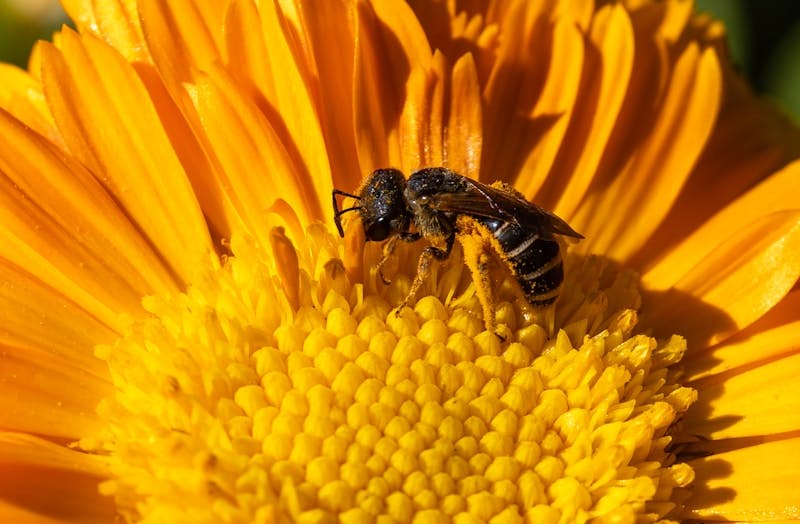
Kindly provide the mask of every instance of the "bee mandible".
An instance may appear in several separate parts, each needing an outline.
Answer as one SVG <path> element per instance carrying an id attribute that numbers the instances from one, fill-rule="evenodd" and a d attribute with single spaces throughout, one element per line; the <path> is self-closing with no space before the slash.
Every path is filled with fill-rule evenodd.
<path id="1" fill-rule="evenodd" d="M 374 170 L 355 195 L 334 188 L 332 195 L 335 223 L 340 235 L 344 236 L 340 215 L 352 211 L 359 211 L 366 239 L 370 241 L 386 241 L 384 255 L 377 267 L 384 282 L 382 268 L 398 240 L 414 242 L 423 238 L 429 242 L 420 255 L 416 274 L 408 294 L 398 310 L 407 305 L 428 275 L 433 258 L 440 261 L 447 260 L 457 238 L 462 246 L 465 263 L 472 273 L 477 295 L 482 305 L 485 328 L 495 334 L 495 313 L 488 267 L 488 245 L 511 271 L 528 302 L 535 307 L 549 306 L 557 299 L 564 276 L 560 245 L 556 235 L 579 239 L 584 238 L 562 219 L 527 200 L 509 185 L 500 183 L 486 185 L 442 167 L 431 167 L 417 170 L 407 180 L 399 170 L 391 168 Z M 357 205 L 340 210 L 337 195 L 348 196 L 357 200 Z"/>

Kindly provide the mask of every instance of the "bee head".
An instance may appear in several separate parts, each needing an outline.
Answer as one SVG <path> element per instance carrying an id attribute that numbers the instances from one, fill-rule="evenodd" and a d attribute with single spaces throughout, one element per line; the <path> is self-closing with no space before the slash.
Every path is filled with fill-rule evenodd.
<path id="1" fill-rule="evenodd" d="M 394 234 L 408 230 L 411 219 L 403 193 L 406 185 L 406 179 L 398 169 L 379 169 L 370 174 L 362 187 L 360 195 L 360 212 L 366 238 L 370 241 L 382 241 Z"/>
<path id="2" fill-rule="evenodd" d="M 365 234 L 367 241 L 382 241 L 394 234 L 407 231 L 411 223 L 411 216 L 404 197 L 404 191 L 406 184 L 406 180 L 402 173 L 396 169 L 387 168 L 373 171 L 362 185 L 358 195 L 354 195 L 338 190 L 333 191 L 334 218 L 340 235 L 344 236 L 340 215 L 346 212 L 356 210 L 360 213 Z M 352 197 L 358 199 L 358 205 L 347 209 L 339 210 L 336 198 L 337 194 Z"/>

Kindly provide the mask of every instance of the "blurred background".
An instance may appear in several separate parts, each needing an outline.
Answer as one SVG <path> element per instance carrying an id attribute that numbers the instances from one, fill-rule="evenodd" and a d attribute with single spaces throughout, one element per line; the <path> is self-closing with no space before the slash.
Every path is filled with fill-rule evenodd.
<path id="1" fill-rule="evenodd" d="M 759 92 L 771 98 L 800 124 L 800 0 L 696 0 L 697 10 L 711 13 L 724 21 L 728 29 L 731 51 L 736 62 Z M 38 39 L 50 39 L 53 32 L 68 21 L 57 0 L 0 0 L 0 61 L 14 63 L 24 67 L 33 42 Z"/>

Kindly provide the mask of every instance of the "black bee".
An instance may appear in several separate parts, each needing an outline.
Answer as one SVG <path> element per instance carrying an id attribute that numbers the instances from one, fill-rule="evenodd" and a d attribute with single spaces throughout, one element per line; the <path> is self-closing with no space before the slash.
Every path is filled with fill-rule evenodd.
<path id="1" fill-rule="evenodd" d="M 359 211 L 366 238 L 370 241 L 388 241 L 384 247 L 384 256 L 377 266 L 382 278 L 381 269 L 398 239 L 409 243 L 424 238 L 432 244 L 424 248 L 419 259 L 417 272 L 409 293 L 400 308 L 407 304 L 427 276 L 432 259 L 445 260 L 449 257 L 455 240 L 459 240 L 463 248 L 465 262 L 471 271 L 484 312 L 484 320 L 487 331 L 495 332 L 495 316 L 488 270 L 487 243 L 511 271 L 529 303 L 534 306 L 546 306 L 555 302 L 564 277 L 559 243 L 554 235 L 583 238 L 562 219 L 530 202 L 508 185 L 499 183 L 488 186 L 441 167 L 417 170 L 407 180 L 398 169 L 379 169 L 370 174 L 356 195 L 333 189 L 334 219 L 340 235 L 344 236 L 340 215 L 350 211 Z M 354 207 L 339 210 L 337 195 L 350 196 L 359 202 Z"/>

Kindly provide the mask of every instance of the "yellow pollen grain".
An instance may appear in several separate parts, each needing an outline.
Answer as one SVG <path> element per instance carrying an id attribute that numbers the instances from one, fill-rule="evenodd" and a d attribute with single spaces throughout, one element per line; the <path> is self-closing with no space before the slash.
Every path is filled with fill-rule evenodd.
<path id="1" fill-rule="evenodd" d="M 396 314 L 392 297 L 402 297 L 413 275 L 401 272 L 387 288 L 381 282 L 355 283 L 328 274 L 337 261 L 325 246 L 336 245 L 322 227 L 309 230 L 313 247 L 302 256 L 286 258 L 288 236 L 280 241 L 281 256 L 298 266 L 275 272 L 269 248 L 234 238 L 234 257 L 195 284 L 187 295 L 148 298 L 143 303 L 152 316 L 135 324 L 112 348 L 98 348 L 97 354 L 107 360 L 117 392 L 98 407 L 109 428 L 82 444 L 109 454 L 114 478 L 101 488 L 115 497 L 125 520 L 192 522 L 211 511 L 213 520 L 234 523 L 263 522 L 535 522 L 628 521 L 661 519 L 672 505 L 672 493 L 694 480 L 691 467 L 675 462 L 667 449 L 674 420 L 695 400 L 695 391 L 675 383 L 671 368 L 687 349 L 682 337 L 659 340 L 632 333 L 637 299 L 634 277 L 615 279 L 600 259 L 566 257 L 567 278 L 559 308 L 578 312 L 584 296 L 595 296 L 590 317 L 556 321 L 555 335 L 525 319 L 510 295 L 497 304 L 497 319 L 508 326 L 506 342 L 485 331 L 480 306 L 471 287 L 444 289 L 442 295 L 421 295 L 416 303 Z M 607 318 L 628 318 L 624 328 L 590 331 L 588 326 L 608 326 Z M 276 311 L 264 316 L 251 309 L 273 303 Z M 602 304 L 617 304 L 621 311 L 603 311 Z M 452 287 L 470 281 L 447 276 Z"/>

